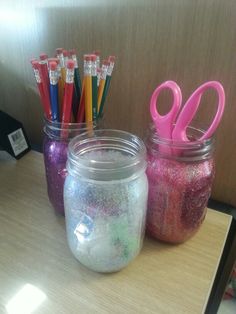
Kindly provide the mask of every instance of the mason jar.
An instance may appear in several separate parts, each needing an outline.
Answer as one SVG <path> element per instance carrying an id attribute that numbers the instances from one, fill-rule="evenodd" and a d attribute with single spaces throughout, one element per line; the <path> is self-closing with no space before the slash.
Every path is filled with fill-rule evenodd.
<path id="1" fill-rule="evenodd" d="M 187 131 L 189 142 L 179 142 L 162 138 L 158 136 L 154 128 L 155 127 L 151 127 L 146 143 L 147 149 L 147 174 L 149 185 L 148 210 L 147 213 L 147 233 L 160 240 L 171 243 L 180 243 L 185 241 L 192 237 L 199 229 L 206 215 L 206 208 L 210 194 L 215 172 L 215 165 L 213 156 L 214 146 L 214 142 L 213 137 L 203 141 L 196 140 L 202 136 L 204 131 L 190 126 Z"/>
<path id="2" fill-rule="evenodd" d="M 146 174 L 146 149 L 144 143 L 136 136 L 123 131 L 113 130 L 96 130 L 76 137 L 70 142 L 69 146 L 67 167 L 68 175 L 65 182 L 64 195 L 66 226 L 68 243 L 73 255 L 84 265 L 97 272 L 115 272 L 126 266 L 139 254 L 143 241 L 147 205 L 148 185 Z"/>
<path id="3" fill-rule="evenodd" d="M 43 155 L 44 157 L 45 170 L 47 186 L 48 196 L 51 203 L 57 213 L 64 215 L 63 189 L 65 178 L 67 174 L 66 166 L 67 156 L 68 144 L 71 139 L 77 135 L 87 131 L 92 128 L 96 128 L 96 123 L 63 123 L 49 120 L 45 118 L 44 123 Z"/>

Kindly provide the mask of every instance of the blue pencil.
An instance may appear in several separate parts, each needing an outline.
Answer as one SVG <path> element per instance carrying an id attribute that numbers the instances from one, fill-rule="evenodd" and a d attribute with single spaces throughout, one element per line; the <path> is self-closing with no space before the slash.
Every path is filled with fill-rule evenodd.
<path id="1" fill-rule="evenodd" d="M 57 63 L 54 61 L 53 61 L 49 63 L 49 68 L 50 90 L 50 99 L 51 103 L 52 119 L 54 121 L 59 121 L 60 119 L 59 107 L 58 94 L 58 85 L 59 75 L 57 71 Z"/>

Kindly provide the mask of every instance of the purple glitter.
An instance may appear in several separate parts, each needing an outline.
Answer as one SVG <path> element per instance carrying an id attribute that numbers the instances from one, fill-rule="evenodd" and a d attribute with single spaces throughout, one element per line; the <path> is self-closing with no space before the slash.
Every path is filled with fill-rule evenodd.
<path id="1" fill-rule="evenodd" d="M 67 155 L 68 142 L 67 141 L 51 139 L 48 136 L 44 136 L 43 149 L 45 168 L 47 184 L 48 197 L 56 212 L 60 214 L 64 215 L 64 208 L 63 193 L 64 183 L 67 173 L 66 167 Z"/>

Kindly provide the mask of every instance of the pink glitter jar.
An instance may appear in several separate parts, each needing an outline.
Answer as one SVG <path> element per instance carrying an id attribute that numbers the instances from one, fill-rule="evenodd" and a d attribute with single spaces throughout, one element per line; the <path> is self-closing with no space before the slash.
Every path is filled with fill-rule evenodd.
<path id="1" fill-rule="evenodd" d="M 62 126 L 62 123 L 45 119 L 44 131 L 43 150 L 45 169 L 47 185 L 48 196 L 51 203 L 57 213 L 64 215 L 64 208 L 63 193 L 64 183 L 67 173 L 66 167 L 68 146 L 70 140 L 77 135 L 81 134 L 89 130 L 89 129 L 96 128 L 96 124 L 92 122 L 89 126 L 85 123 L 64 123 Z"/>
<path id="2" fill-rule="evenodd" d="M 214 142 L 212 138 L 200 142 L 195 140 L 203 135 L 203 131 L 189 126 L 187 132 L 190 142 L 176 142 L 159 137 L 152 127 L 146 142 L 147 146 L 148 160 L 147 173 L 149 184 L 149 191 L 147 221 L 147 233 L 160 240 L 171 243 L 180 243 L 186 241 L 196 233 L 200 227 L 205 217 L 207 203 L 211 193 L 211 189 L 215 171 L 215 166 L 213 156 L 214 146 Z"/>

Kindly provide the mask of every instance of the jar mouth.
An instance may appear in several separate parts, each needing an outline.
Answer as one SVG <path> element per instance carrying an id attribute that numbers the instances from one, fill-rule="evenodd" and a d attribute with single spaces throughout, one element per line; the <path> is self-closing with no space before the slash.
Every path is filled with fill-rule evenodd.
<path id="1" fill-rule="evenodd" d="M 97 121 L 95 121 L 87 123 L 64 123 L 50 120 L 45 117 L 44 118 L 44 127 L 43 129 L 45 134 L 51 138 L 57 140 L 62 140 L 60 139 L 68 140 L 77 135 L 85 132 L 89 130 L 97 127 Z"/>
<path id="2" fill-rule="evenodd" d="M 201 140 L 200 139 L 205 132 L 203 129 L 197 128 L 192 126 L 188 126 L 186 132 L 187 132 L 189 141 L 183 142 L 184 141 L 175 140 L 164 138 L 158 135 L 154 124 L 150 124 L 151 135 L 149 138 L 147 145 L 149 149 L 161 156 L 172 159 L 172 158 L 185 161 L 202 160 L 211 158 L 214 150 L 215 139 L 212 137 L 207 139 Z"/>
<path id="3" fill-rule="evenodd" d="M 130 177 L 141 171 L 145 171 L 146 167 L 146 149 L 142 140 L 137 136 L 127 132 L 113 129 L 107 129 L 105 130 L 92 130 L 75 137 L 69 144 L 68 159 L 67 167 L 69 172 L 79 174 L 88 178 L 104 181 L 109 180 L 118 180 Z"/>

